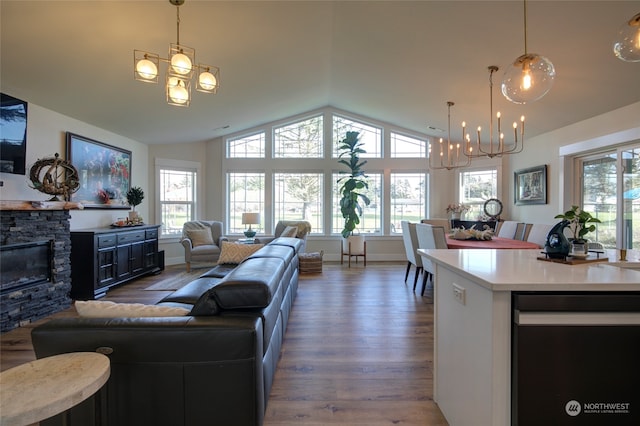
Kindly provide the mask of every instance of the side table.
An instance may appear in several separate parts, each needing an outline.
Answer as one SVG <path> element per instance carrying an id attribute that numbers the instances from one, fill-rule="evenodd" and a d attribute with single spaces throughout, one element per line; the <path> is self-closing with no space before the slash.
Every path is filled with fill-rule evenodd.
<path id="1" fill-rule="evenodd" d="M 108 379 L 110 374 L 110 363 L 109 358 L 102 354 L 89 352 L 80 352 L 57 355 L 36 360 L 10 369 L 0 373 L 0 426 L 18 426 L 29 425 L 51 417 L 67 410 L 88 398 L 98 391 Z"/>

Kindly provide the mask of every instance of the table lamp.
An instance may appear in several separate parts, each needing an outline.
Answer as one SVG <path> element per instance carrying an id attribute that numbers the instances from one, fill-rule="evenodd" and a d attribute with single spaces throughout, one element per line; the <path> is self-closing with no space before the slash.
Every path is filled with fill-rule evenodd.
<path id="1" fill-rule="evenodd" d="M 256 233 L 251 227 L 252 224 L 260 224 L 260 213 L 242 213 L 242 224 L 248 224 L 249 228 L 244 232 L 245 238 L 255 238 Z"/>

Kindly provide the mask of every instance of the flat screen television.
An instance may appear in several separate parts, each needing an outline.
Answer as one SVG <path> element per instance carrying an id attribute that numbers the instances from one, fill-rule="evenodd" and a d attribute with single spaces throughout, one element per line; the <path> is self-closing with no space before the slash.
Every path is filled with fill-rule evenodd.
<path id="1" fill-rule="evenodd" d="M 26 146 L 27 124 L 27 102 L 15 98 L 1 92 L 0 98 L 0 172 L 25 175 L 26 163 Z"/>

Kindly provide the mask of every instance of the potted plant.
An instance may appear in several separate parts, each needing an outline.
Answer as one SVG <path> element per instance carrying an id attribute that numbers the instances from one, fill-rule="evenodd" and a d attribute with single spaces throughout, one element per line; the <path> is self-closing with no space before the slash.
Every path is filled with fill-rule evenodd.
<path id="1" fill-rule="evenodd" d="M 360 217 L 363 213 L 363 205 L 367 207 L 370 203 L 370 199 L 361 191 L 368 189 L 368 185 L 366 181 L 366 176 L 363 167 L 368 161 L 360 161 L 360 155 L 366 152 L 362 147 L 362 143 L 359 139 L 359 132 L 353 131 L 348 131 L 344 139 L 340 141 L 338 146 L 339 156 L 338 162 L 346 166 L 349 171 L 340 171 L 341 174 L 348 174 L 340 179 L 336 182 L 341 183 L 339 190 L 341 196 L 340 203 L 341 213 L 345 221 L 343 229 L 341 233 L 343 237 L 343 253 L 349 253 L 349 243 L 351 243 L 351 254 L 358 254 L 364 251 L 364 236 L 354 236 L 353 233 L 360 221 Z"/>
<path id="2" fill-rule="evenodd" d="M 132 206 L 132 210 L 129 214 L 130 221 L 136 221 L 138 218 L 138 214 L 135 209 L 137 205 L 141 204 L 144 198 L 144 194 L 143 190 L 139 187 L 131 187 L 126 194 L 128 204 Z"/>
<path id="3" fill-rule="evenodd" d="M 578 206 L 574 205 L 571 209 L 561 214 L 556 215 L 554 218 L 568 221 L 571 234 L 569 240 L 572 245 L 572 253 L 580 255 L 586 255 L 588 252 L 588 242 L 585 235 L 596 230 L 596 223 L 602 223 L 599 219 L 592 216 L 590 213 L 583 210 Z"/>

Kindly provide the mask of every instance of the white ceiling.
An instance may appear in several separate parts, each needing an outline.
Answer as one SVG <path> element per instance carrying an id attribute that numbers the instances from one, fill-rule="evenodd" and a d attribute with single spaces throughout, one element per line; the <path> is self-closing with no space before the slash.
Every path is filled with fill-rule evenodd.
<path id="1" fill-rule="evenodd" d="M 472 128 L 489 125 L 488 65 L 506 66 L 524 52 L 522 1 L 219 1 L 187 0 L 181 8 L 181 43 L 196 49 L 196 61 L 221 67 L 221 87 L 217 96 L 193 92 L 190 108 L 167 106 L 162 85 L 150 85 L 133 80 L 133 49 L 148 50 L 166 58 L 170 42 L 176 42 L 176 9 L 167 0 L 127 1 L 57 1 L 1 0 L 1 91 L 146 144 L 203 141 L 328 105 L 434 136 L 442 136 L 427 127 L 447 128 L 446 100 L 455 101 L 451 119 L 455 137 L 462 119 Z M 549 57 L 558 72 L 555 85 L 541 101 L 527 105 L 510 104 L 500 93 L 501 70 L 495 75 L 494 104 L 508 122 L 526 114 L 528 138 L 640 101 L 640 63 L 626 63 L 614 57 L 611 44 L 620 26 L 640 10 L 640 1 L 532 1 L 528 2 L 528 50 Z"/>

